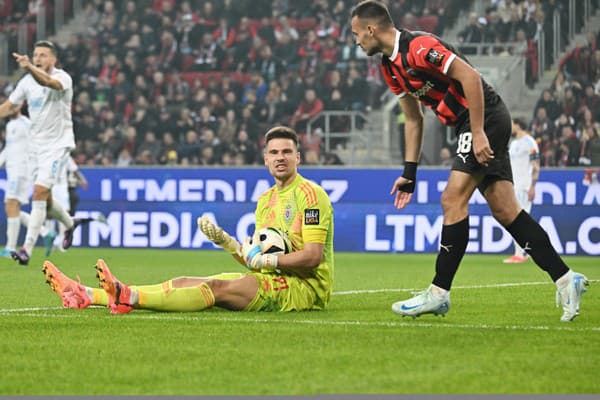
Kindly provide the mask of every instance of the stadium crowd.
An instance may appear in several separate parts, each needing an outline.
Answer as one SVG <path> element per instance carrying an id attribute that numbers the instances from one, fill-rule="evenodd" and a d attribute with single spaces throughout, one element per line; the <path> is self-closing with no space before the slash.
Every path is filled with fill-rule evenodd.
<path id="1" fill-rule="evenodd" d="M 289 124 L 301 134 L 304 162 L 308 164 L 336 164 L 342 162 L 335 153 L 324 153 L 319 137 L 304 135 L 308 121 L 323 110 L 366 110 L 377 107 L 381 93 L 385 91 L 376 59 L 370 59 L 354 43 L 347 21 L 353 0 L 191 0 L 187 1 L 159 0 L 114 1 L 86 0 L 84 6 L 86 31 L 73 33 L 65 47 L 60 49 L 59 62 L 74 79 L 73 115 L 77 144 L 74 156 L 79 165 L 243 165 L 259 163 L 260 134 L 275 123 Z M 545 91 L 537 105 L 531 128 L 540 146 L 543 166 L 582 165 L 599 165 L 598 136 L 599 52 L 596 48 L 597 36 L 590 35 L 589 42 L 566 55 L 554 85 Z M 554 11 L 565 7 L 562 1 L 494 0 L 484 16 L 470 15 L 469 24 L 458 34 L 464 53 L 473 52 L 467 44 L 494 43 L 483 50 L 489 54 L 522 52 L 528 60 L 527 82 L 531 87 L 537 80 L 537 45 L 540 33 L 546 32 Z M 423 30 L 439 34 L 456 19 L 458 11 L 468 7 L 468 0 L 388 1 L 393 18 L 408 29 Z M 11 11 L 0 15 L 0 31 L 15 33 L 14 24 L 20 21 L 34 22 L 38 6 L 49 0 L 7 1 Z M 351 127 L 348 117 L 336 117 L 332 122 L 332 130 L 345 133 Z M 15 82 L 0 82 L 2 101 Z"/>
<path id="2" fill-rule="evenodd" d="M 88 0 L 84 6 L 86 32 L 74 33 L 59 54 L 59 64 L 72 75 L 74 83 L 73 117 L 77 144 L 74 157 L 80 165 L 178 164 L 183 165 L 241 165 L 257 163 L 259 139 L 266 128 L 279 123 L 288 124 L 296 129 L 304 139 L 308 120 L 323 110 L 363 110 L 376 106 L 384 89 L 376 60 L 369 60 L 361 49 L 354 45 L 348 25 L 349 12 L 354 2 L 349 0 L 195 0 L 185 1 L 163 0 L 112 1 Z M 389 1 L 394 18 L 405 21 L 408 27 L 440 33 L 467 0 Z M 342 162 L 335 154 L 323 154 L 318 140 L 303 140 L 304 163 L 333 164 Z M 24 9 L 1 18 L 3 26 L 14 22 L 16 18 L 32 18 L 33 14 Z M 349 129 L 349 121 L 341 117 L 332 123 L 339 133 Z M 9 93 L 14 83 L 3 83 L 3 94 Z M 29 10 L 40 2 L 30 1 Z"/>
<path id="3" fill-rule="evenodd" d="M 587 42 L 578 45 L 561 59 L 558 72 L 550 87 L 545 88 L 535 107 L 531 130 L 539 145 L 542 166 L 600 166 L 600 51 L 597 47 L 600 34 L 589 33 Z"/>
<path id="4" fill-rule="evenodd" d="M 544 89 L 534 109 L 530 129 L 539 146 L 542 166 L 600 166 L 600 50 L 597 45 L 600 38 L 600 32 L 589 32 L 585 43 L 580 43 L 559 61 L 557 74 L 551 86 Z M 551 50 L 552 19 L 556 11 L 562 20 L 562 26 L 567 26 L 567 5 L 566 1 L 494 0 L 484 15 L 470 14 L 468 25 L 458 34 L 464 54 L 474 54 L 478 51 L 485 54 L 523 54 L 527 60 L 526 71 L 526 83 L 531 89 L 537 81 L 538 61 L 537 53 L 541 35 L 546 35 L 544 49 L 548 66 L 552 65 Z M 577 13 L 578 26 L 583 26 L 582 15 Z M 563 36 L 567 34 L 567 29 L 562 29 Z M 513 43 L 512 47 L 507 47 L 506 43 Z M 568 41 L 564 36 L 563 43 Z"/>

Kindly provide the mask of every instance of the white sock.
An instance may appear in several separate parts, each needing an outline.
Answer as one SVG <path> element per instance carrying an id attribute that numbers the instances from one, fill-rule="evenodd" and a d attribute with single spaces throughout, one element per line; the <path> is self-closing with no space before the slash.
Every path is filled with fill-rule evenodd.
<path id="1" fill-rule="evenodd" d="M 514 242 L 515 251 L 514 254 L 519 256 L 520 257 L 525 257 L 526 254 L 521 246 L 515 241 Z"/>
<path id="2" fill-rule="evenodd" d="M 40 235 L 43 237 L 45 237 L 49 232 L 54 230 L 54 220 L 49 220 L 47 219 L 43 225 L 40 231 Z"/>
<path id="3" fill-rule="evenodd" d="M 30 214 L 24 211 L 20 211 L 19 217 L 21 225 L 28 227 L 30 216 Z"/>
<path id="4" fill-rule="evenodd" d="M 57 247 L 62 247 L 62 243 L 64 238 L 64 235 L 66 228 L 63 223 L 58 223 L 58 233 L 55 239 L 54 244 Z"/>
<path id="5" fill-rule="evenodd" d="M 18 235 L 19 235 L 20 227 L 21 222 L 19 217 L 11 217 L 7 219 L 7 229 L 6 233 L 7 237 L 6 248 L 10 250 L 15 250 L 17 245 Z"/>
<path id="6" fill-rule="evenodd" d="M 437 297 L 442 297 L 446 296 L 449 292 L 448 290 L 441 288 L 433 284 L 431 285 L 432 289 L 432 293 Z"/>
<path id="7" fill-rule="evenodd" d="M 52 201 L 52 206 L 50 210 L 49 214 L 56 219 L 61 222 L 68 228 L 72 228 L 74 224 L 72 218 L 59 203 L 55 200 Z"/>
<path id="8" fill-rule="evenodd" d="M 572 279 L 573 271 L 569 269 L 569 271 L 559 278 L 556 282 L 556 284 L 557 288 L 561 289 L 565 287 L 570 281 Z"/>
<path id="9" fill-rule="evenodd" d="M 40 200 L 42 201 L 36 200 L 32 202 L 32 206 L 31 213 L 26 236 L 24 247 L 29 255 L 31 255 L 34 247 L 38 239 L 41 228 L 45 221 L 46 217 L 46 201 Z"/>

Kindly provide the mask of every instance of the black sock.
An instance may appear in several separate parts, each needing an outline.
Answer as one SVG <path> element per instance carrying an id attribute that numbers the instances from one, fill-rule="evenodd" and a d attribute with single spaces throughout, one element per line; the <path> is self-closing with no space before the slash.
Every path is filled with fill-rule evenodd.
<path id="1" fill-rule="evenodd" d="M 450 290 L 452 282 L 467 247 L 469 236 L 469 225 L 468 216 L 463 220 L 451 225 L 443 225 L 441 236 L 440 249 L 436 262 L 436 274 L 432 283 L 437 286 L 446 290 Z"/>
<path id="2" fill-rule="evenodd" d="M 522 210 L 512 223 L 505 228 L 526 252 L 530 255 L 535 262 L 539 266 L 549 274 L 554 282 L 570 270 L 569 269 L 553 247 L 551 243 L 548 235 L 543 229 L 526 211 Z"/>

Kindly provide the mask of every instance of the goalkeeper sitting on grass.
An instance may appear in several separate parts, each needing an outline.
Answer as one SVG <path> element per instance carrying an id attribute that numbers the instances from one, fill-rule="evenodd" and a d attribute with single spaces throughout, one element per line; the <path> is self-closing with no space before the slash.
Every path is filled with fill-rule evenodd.
<path id="1" fill-rule="evenodd" d="M 266 227 L 275 227 L 287 233 L 296 251 L 284 255 L 263 254 L 254 248 L 257 244 L 246 239 L 243 246 L 204 216 L 198 219 L 198 228 L 212 241 L 220 246 L 251 271 L 244 273 L 227 273 L 206 277 L 178 277 L 159 284 L 139 286 L 129 286 L 122 283 L 113 275 L 104 261 L 100 258 L 95 266 L 102 289 L 87 287 L 67 277 L 49 261 L 44 262 L 43 270 L 52 290 L 60 296 L 65 308 L 84 308 L 92 304 L 109 306 L 112 313 L 127 313 L 136 308 L 165 311 L 199 311 L 215 306 L 231 310 L 258 311 L 292 311 L 323 309 L 329 301 L 332 289 L 334 261 L 333 256 L 333 210 L 326 192 L 319 186 L 301 176 L 297 170 L 300 160 L 297 134 L 291 129 L 280 125 L 269 130 L 265 136 L 264 161 L 276 184 L 259 198 L 256 210 L 256 230 Z"/>

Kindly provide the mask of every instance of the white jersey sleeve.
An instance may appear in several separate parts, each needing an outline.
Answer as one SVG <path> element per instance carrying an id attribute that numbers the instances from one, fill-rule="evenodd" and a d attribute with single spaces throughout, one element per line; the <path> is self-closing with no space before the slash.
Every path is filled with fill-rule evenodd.
<path id="1" fill-rule="evenodd" d="M 32 143 L 42 151 L 57 151 L 61 149 L 73 149 L 75 145 L 71 112 L 73 89 L 72 78 L 63 70 L 54 68 L 50 74 L 52 78 L 61 82 L 62 90 L 57 90 L 41 85 L 29 74 L 21 80 L 9 98 L 10 103 L 20 104 L 23 100 L 27 100 L 31 123 L 30 137 Z"/>
<path id="2" fill-rule="evenodd" d="M 27 79 L 27 75 L 18 82 L 14 90 L 10 95 L 8 100 L 11 104 L 16 105 L 20 105 L 23 103 L 27 100 L 27 96 L 25 88 L 26 84 L 23 82 Z"/>
<path id="3" fill-rule="evenodd" d="M 63 92 L 64 91 L 69 90 L 73 88 L 72 79 L 69 74 L 62 70 L 58 70 L 58 74 L 53 74 L 52 77 L 61 83 Z"/>

